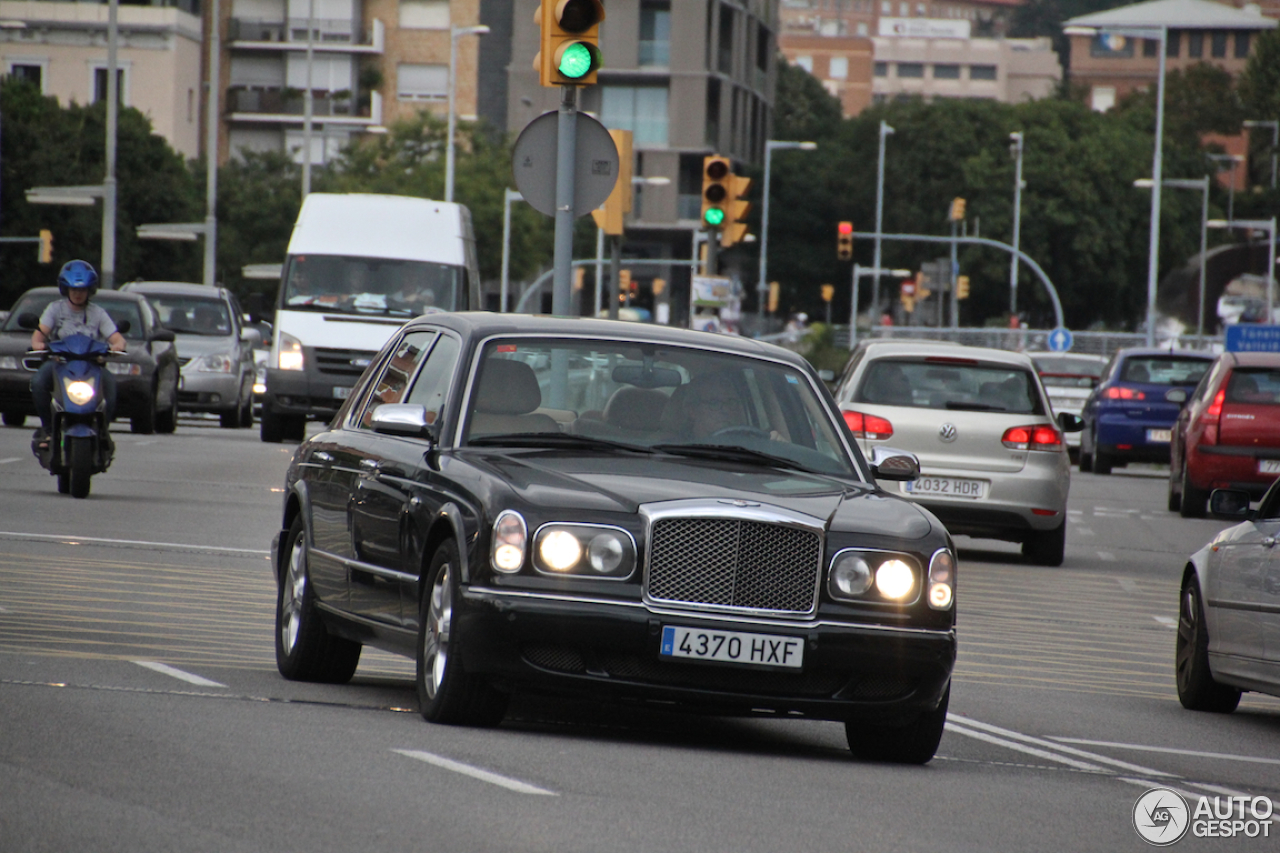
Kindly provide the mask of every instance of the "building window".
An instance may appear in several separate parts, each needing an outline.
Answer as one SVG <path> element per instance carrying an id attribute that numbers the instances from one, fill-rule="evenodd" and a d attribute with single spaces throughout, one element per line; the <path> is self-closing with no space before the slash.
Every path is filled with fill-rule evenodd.
<path id="1" fill-rule="evenodd" d="M 812 56 L 804 55 L 796 57 L 795 61 L 795 65 L 803 69 L 807 72 L 811 74 L 813 73 L 813 61 Z"/>
<path id="2" fill-rule="evenodd" d="M 96 67 L 93 71 L 93 92 L 92 103 L 106 100 L 108 95 L 107 83 L 109 70 L 105 67 Z M 126 69 L 117 67 L 117 104 L 122 107 L 127 105 L 127 89 L 125 73 Z"/>
<path id="3" fill-rule="evenodd" d="M 1190 32 L 1188 40 L 1188 56 L 1191 58 L 1202 58 L 1203 54 L 1203 50 L 1204 32 Z"/>
<path id="4" fill-rule="evenodd" d="M 858 36 L 864 37 L 868 36 L 869 30 L 866 22 L 858 22 L 856 26 L 856 31 Z"/>
<path id="5" fill-rule="evenodd" d="M 1156 57 L 1158 54 L 1158 47 L 1159 43 L 1157 40 L 1145 39 L 1143 41 L 1143 57 Z"/>
<path id="6" fill-rule="evenodd" d="M 848 78 L 848 58 L 843 56 L 832 56 L 829 61 L 828 78 L 839 80 L 844 80 Z"/>
<path id="7" fill-rule="evenodd" d="M 888 62 L 878 61 L 874 63 L 874 76 L 879 77 L 888 77 Z"/>
<path id="8" fill-rule="evenodd" d="M 9 67 L 9 76 L 28 82 L 43 93 L 44 68 L 41 64 L 13 62 Z"/>
<path id="9" fill-rule="evenodd" d="M 1246 31 L 1238 31 L 1235 36 L 1235 58 L 1244 59 L 1248 58 L 1250 50 L 1250 32 Z"/>
<path id="10" fill-rule="evenodd" d="M 187 105 L 188 123 L 193 123 L 195 119 L 195 94 L 194 89 L 189 88 L 187 94 Z"/>
<path id="11" fill-rule="evenodd" d="M 640 8 L 639 65 L 643 67 L 669 67 L 670 47 L 670 2 L 646 2 Z"/>
<path id="12" fill-rule="evenodd" d="M 1227 49 L 1228 33 L 1225 31 L 1214 31 L 1211 36 L 1211 54 L 1213 58 L 1225 58 L 1227 54 Z"/>
<path id="13" fill-rule="evenodd" d="M 972 65 L 970 68 L 970 80 L 978 80 L 993 81 L 997 80 L 997 67 L 994 65 Z"/>
<path id="14" fill-rule="evenodd" d="M 1113 87 L 1101 86 L 1094 86 L 1091 92 L 1091 109 L 1100 112 L 1105 112 L 1112 108 L 1115 104 L 1116 96 L 1116 89 Z"/>
<path id="15" fill-rule="evenodd" d="M 898 63 L 897 68 L 897 76 L 900 78 L 923 78 L 924 74 L 924 63 Z"/>
<path id="16" fill-rule="evenodd" d="M 1167 34 L 1166 56 L 1170 58 L 1176 58 L 1180 55 L 1181 43 L 1181 31 L 1177 30 L 1169 30 Z"/>
<path id="17" fill-rule="evenodd" d="M 668 89 L 664 86 L 603 86 L 600 120 L 610 129 L 629 130 L 633 132 L 633 144 L 638 147 L 645 146 L 665 146 L 668 142 Z"/>
<path id="18" fill-rule="evenodd" d="M 708 79 L 706 103 L 706 117 L 705 144 L 713 150 L 717 150 L 719 146 L 721 102 L 721 93 L 720 80 L 715 77 Z"/>
<path id="19" fill-rule="evenodd" d="M 448 65 L 435 65 L 402 63 L 397 66 L 397 97 L 402 100 L 419 100 L 432 101 L 448 99 Z"/>
<path id="20" fill-rule="evenodd" d="M 933 67 L 933 78 L 938 79 L 956 80 L 960 79 L 960 66 L 957 64 L 935 64 Z"/>
<path id="21" fill-rule="evenodd" d="M 887 16 L 892 16 L 892 5 L 891 0 L 884 0 L 881 4 L 881 14 Z"/>
<path id="22" fill-rule="evenodd" d="M 733 60 L 735 13 L 731 7 L 721 4 L 718 36 L 718 70 L 725 74 L 733 74 Z"/>
<path id="23" fill-rule="evenodd" d="M 1106 34 L 1099 34 L 1092 38 L 1090 48 L 1090 55 L 1099 58 L 1130 58 L 1134 56 L 1134 39 Z"/>
<path id="24" fill-rule="evenodd" d="M 449 0 L 399 0 L 399 27 L 405 29 L 449 29 L 451 25 Z"/>

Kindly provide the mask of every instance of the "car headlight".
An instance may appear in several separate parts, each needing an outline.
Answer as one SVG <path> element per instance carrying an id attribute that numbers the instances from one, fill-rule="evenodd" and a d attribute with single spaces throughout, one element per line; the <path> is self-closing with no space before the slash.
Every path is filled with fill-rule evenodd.
<path id="1" fill-rule="evenodd" d="M 524 563 L 527 534 L 526 523 L 520 514 L 510 509 L 499 514 L 494 524 L 491 551 L 491 564 L 496 571 L 507 574 L 518 572 Z"/>
<path id="2" fill-rule="evenodd" d="M 620 579 L 630 576 L 636 564 L 636 549 L 633 539 L 625 530 L 606 526 L 553 523 L 541 527 L 535 535 L 534 566 L 537 571 L 548 574 L 562 575 L 569 574 L 591 577 Z"/>
<path id="3" fill-rule="evenodd" d="M 956 560 L 950 550 L 943 548 L 934 553 L 930 563 L 928 586 L 928 599 L 931 609 L 946 610 L 951 608 L 954 602 L 956 575 Z"/>
<path id="4" fill-rule="evenodd" d="M 14 370 L 18 369 L 18 361 L 16 357 L 10 356 L 0 356 L 0 369 L 5 369 Z"/>
<path id="5" fill-rule="evenodd" d="M 278 355 L 278 367 L 282 370 L 293 370 L 300 371 L 304 369 L 304 356 L 302 344 L 297 338 L 282 332 L 280 336 Z"/>
<path id="6" fill-rule="evenodd" d="M 200 372 L 211 372 L 227 374 L 234 372 L 237 361 L 227 354 L 209 354 L 196 360 L 196 370 Z"/>
<path id="7" fill-rule="evenodd" d="M 142 376 L 142 368 L 140 364 L 136 363 L 109 361 L 106 365 L 107 370 L 115 375 L 128 376 Z"/>
<path id="8" fill-rule="evenodd" d="M 82 406 L 86 404 L 92 400 L 95 394 L 95 387 L 93 382 L 85 380 L 76 380 L 72 381 L 65 381 L 65 392 L 68 398 L 72 403 Z"/>
<path id="9" fill-rule="evenodd" d="M 920 586 L 921 571 L 915 560 L 906 554 L 856 549 L 846 549 L 837 553 L 831 561 L 828 573 L 827 590 L 832 599 L 864 603 L 899 604 L 911 603 L 917 598 Z"/>

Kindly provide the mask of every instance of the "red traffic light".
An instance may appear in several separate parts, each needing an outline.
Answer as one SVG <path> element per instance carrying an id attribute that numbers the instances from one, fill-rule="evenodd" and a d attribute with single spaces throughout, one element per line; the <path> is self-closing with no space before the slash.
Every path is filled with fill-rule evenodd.
<path id="1" fill-rule="evenodd" d="M 842 221 L 838 223 L 838 235 L 849 235 L 853 233 L 853 223 L 848 221 Z"/>

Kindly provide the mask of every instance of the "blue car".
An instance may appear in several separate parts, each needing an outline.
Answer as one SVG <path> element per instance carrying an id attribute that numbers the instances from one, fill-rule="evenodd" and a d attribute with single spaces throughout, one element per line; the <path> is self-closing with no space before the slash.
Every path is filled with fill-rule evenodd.
<path id="1" fill-rule="evenodd" d="M 1130 348 L 1117 351 L 1103 372 L 1101 380 L 1086 401 L 1081 414 L 1084 421 L 1079 458 L 1080 471 L 1108 475 L 1114 466 L 1137 462 L 1169 462 L 1171 431 L 1181 409 L 1213 362 L 1215 356 L 1204 352 L 1146 348 Z"/>

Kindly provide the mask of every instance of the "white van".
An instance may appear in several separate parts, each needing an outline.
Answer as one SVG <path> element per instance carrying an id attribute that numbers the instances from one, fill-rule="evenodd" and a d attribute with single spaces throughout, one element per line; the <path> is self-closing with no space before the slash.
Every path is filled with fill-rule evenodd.
<path id="1" fill-rule="evenodd" d="M 261 439 L 266 442 L 303 439 L 307 419 L 329 419 L 335 414 L 366 367 L 392 334 L 411 317 L 433 311 L 475 310 L 481 307 L 480 281 L 470 212 L 463 205 L 403 196 L 313 193 L 306 196 L 293 230 L 281 278 L 261 416 Z"/>

